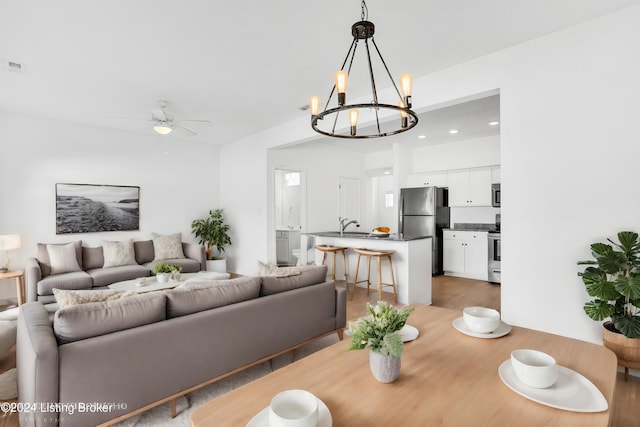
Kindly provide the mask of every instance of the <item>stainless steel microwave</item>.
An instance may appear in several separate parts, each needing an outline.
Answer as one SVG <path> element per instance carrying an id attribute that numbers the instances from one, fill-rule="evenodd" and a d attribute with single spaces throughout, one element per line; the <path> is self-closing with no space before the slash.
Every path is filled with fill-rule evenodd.
<path id="1" fill-rule="evenodd" d="M 500 193 L 501 191 L 499 182 L 498 184 L 492 184 L 492 206 L 495 207 L 500 207 L 500 203 L 501 197 Z"/>

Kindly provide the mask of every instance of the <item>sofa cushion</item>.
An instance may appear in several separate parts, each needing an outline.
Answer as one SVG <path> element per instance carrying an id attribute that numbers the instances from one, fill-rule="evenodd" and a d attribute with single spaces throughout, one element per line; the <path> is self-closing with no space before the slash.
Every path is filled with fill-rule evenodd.
<path id="1" fill-rule="evenodd" d="M 167 300 L 167 318 L 177 317 L 210 309 L 244 301 L 259 297 L 261 283 L 259 277 L 241 277 L 228 280 L 215 280 L 211 279 L 207 280 L 202 279 L 198 282 L 189 284 L 185 283 L 174 289 L 166 292 Z"/>
<path id="2" fill-rule="evenodd" d="M 182 269 L 182 273 L 190 273 L 197 272 L 201 270 L 201 266 L 200 262 L 189 258 L 183 258 L 179 259 L 170 259 L 154 261 L 144 264 L 144 267 L 148 268 L 149 270 L 153 270 L 154 266 L 159 263 L 164 262 L 162 263 L 174 264 L 179 265 Z"/>
<path id="3" fill-rule="evenodd" d="M 47 244 L 41 243 L 37 243 L 37 259 L 40 266 L 42 277 L 49 276 L 51 273 L 51 268 L 49 254 L 47 248 Z M 79 241 L 73 242 L 76 253 L 76 258 L 78 265 L 82 265 L 82 242 L 80 239 Z M 61 243 L 61 245 L 68 244 L 66 243 Z"/>
<path id="4" fill-rule="evenodd" d="M 83 257 L 83 266 L 85 270 L 88 270 L 103 267 L 104 263 L 103 249 L 100 245 L 100 247 L 82 247 Z"/>
<path id="5" fill-rule="evenodd" d="M 143 241 L 135 241 L 134 244 L 135 257 L 138 264 L 144 264 L 150 262 L 154 260 L 154 248 L 152 240 L 147 240 Z"/>
<path id="6" fill-rule="evenodd" d="M 161 235 L 153 233 L 153 243 L 155 256 L 154 257 L 154 261 L 160 261 L 170 259 L 178 259 L 185 258 L 182 246 L 181 238 L 181 234 L 177 233 L 169 235 Z"/>
<path id="7" fill-rule="evenodd" d="M 73 272 L 47 276 L 37 283 L 37 295 L 41 296 L 44 295 L 53 295 L 53 288 L 64 289 L 90 289 L 92 286 L 92 278 L 86 272 L 81 271 L 77 272 Z"/>
<path id="8" fill-rule="evenodd" d="M 105 301 L 115 300 L 124 297 L 136 295 L 138 293 L 131 291 L 103 290 L 63 290 L 55 288 L 52 290 L 59 308 L 63 308 L 74 305 Z"/>
<path id="9" fill-rule="evenodd" d="M 135 257 L 134 248 L 132 239 L 128 239 L 123 241 L 104 241 L 103 244 L 104 268 L 137 264 Z"/>
<path id="10" fill-rule="evenodd" d="M 81 271 L 81 268 L 77 260 L 75 247 L 74 243 L 69 243 L 60 245 L 52 244 L 47 244 L 47 250 L 50 261 L 51 275 L 55 275 L 70 272 Z"/>
<path id="11" fill-rule="evenodd" d="M 291 267 L 300 270 L 299 275 L 284 277 L 265 276 L 261 277 L 262 282 L 261 295 L 264 296 L 286 291 L 315 284 L 326 281 L 327 266 L 323 265 L 309 265 L 307 266 Z"/>
<path id="12" fill-rule="evenodd" d="M 93 280 L 93 287 L 97 287 L 106 286 L 113 283 L 122 281 L 135 279 L 141 277 L 145 277 L 150 276 L 151 272 L 148 268 L 136 264 L 134 265 L 128 265 L 113 267 L 100 268 L 89 270 L 87 272 Z"/>
<path id="13" fill-rule="evenodd" d="M 62 344 L 140 326 L 165 320 L 166 316 L 166 295 L 162 292 L 152 292 L 115 300 L 75 305 L 59 309 L 54 315 L 54 331 L 59 343 Z"/>

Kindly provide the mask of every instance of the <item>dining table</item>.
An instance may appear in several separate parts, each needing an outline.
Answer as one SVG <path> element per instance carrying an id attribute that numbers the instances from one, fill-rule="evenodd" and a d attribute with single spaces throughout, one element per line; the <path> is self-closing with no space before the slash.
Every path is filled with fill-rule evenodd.
<path id="1" fill-rule="evenodd" d="M 206 403 L 194 410 L 191 419 L 192 426 L 268 426 L 268 410 L 271 399 L 280 392 L 292 389 L 308 390 L 319 399 L 320 419 L 318 426 L 578 426 L 606 426 L 610 423 L 617 369 L 616 355 L 601 345 L 522 327 L 512 326 L 504 322 L 491 334 L 476 334 L 465 327 L 460 310 L 413 304 L 414 309 L 406 322 L 413 332 L 404 346 L 399 378 L 391 383 L 379 383 L 370 371 L 368 350 L 348 350 L 350 339 L 347 333 L 342 340 Z M 557 383 L 547 389 L 533 389 L 521 383 L 514 377 L 510 362 L 511 351 L 522 348 L 543 351 L 556 359 L 560 371 Z"/>

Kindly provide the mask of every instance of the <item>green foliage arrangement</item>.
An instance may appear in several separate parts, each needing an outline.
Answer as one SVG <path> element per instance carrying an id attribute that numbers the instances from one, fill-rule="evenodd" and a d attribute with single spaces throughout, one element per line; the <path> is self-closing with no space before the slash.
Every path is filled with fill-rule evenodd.
<path id="1" fill-rule="evenodd" d="M 179 265 L 166 263 L 159 263 L 154 266 L 153 270 L 152 270 L 154 274 L 163 273 L 180 273 L 182 269 Z"/>
<path id="2" fill-rule="evenodd" d="M 358 350 L 367 348 L 386 356 L 400 357 L 403 351 L 403 342 L 399 332 L 406 323 L 407 318 L 414 309 L 413 307 L 407 307 L 400 310 L 383 301 L 380 301 L 374 306 L 367 302 L 367 309 L 370 314 L 359 319 L 356 324 L 351 330 L 352 336 L 352 340 L 348 350 Z"/>
<path id="3" fill-rule="evenodd" d="M 595 243 L 591 245 L 592 254 L 595 260 L 579 261 L 577 265 L 590 265 L 583 273 L 578 273 L 586 287 L 588 294 L 595 299 L 584 304 L 584 310 L 591 319 L 599 321 L 610 318 L 616 330 L 629 338 L 640 338 L 640 243 L 638 233 L 627 231 L 623 231 L 617 234 L 619 244 L 607 238 L 611 244 Z"/>
<path id="4" fill-rule="evenodd" d="M 196 237 L 201 245 L 205 245 L 206 249 L 207 259 L 215 259 L 213 256 L 212 248 L 217 248 L 219 254 L 223 253 L 227 245 L 231 245 L 231 240 L 228 234 L 230 226 L 224 223 L 223 213 L 223 209 L 209 210 L 209 217 L 195 220 L 191 223 L 192 232 Z"/>

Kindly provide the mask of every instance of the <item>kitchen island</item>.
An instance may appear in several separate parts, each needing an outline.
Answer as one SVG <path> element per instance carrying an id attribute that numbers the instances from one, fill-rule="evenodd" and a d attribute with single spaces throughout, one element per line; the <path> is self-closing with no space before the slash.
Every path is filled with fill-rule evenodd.
<path id="1" fill-rule="evenodd" d="M 394 250 L 393 259 L 394 272 L 399 303 L 406 304 L 420 303 L 430 305 L 432 292 L 431 286 L 432 262 L 432 242 L 430 237 L 408 240 L 393 236 L 387 237 L 378 237 L 365 233 L 345 232 L 343 236 L 336 232 L 320 232 L 316 233 L 306 233 L 302 235 L 301 247 L 312 247 L 316 245 L 326 245 L 350 248 L 363 248 L 375 250 Z M 346 250 L 348 283 L 354 283 L 357 255 L 353 250 Z M 377 263 L 372 259 L 371 266 L 371 280 L 372 292 L 377 292 Z M 382 268 L 382 283 L 392 283 L 387 262 L 383 261 Z M 362 258 L 357 280 L 366 280 L 367 271 L 365 258 Z M 342 278 L 344 271 L 341 256 L 336 261 L 336 276 L 338 280 Z M 306 262 L 313 261 L 318 265 L 322 263 L 322 255 L 321 251 L 315 251 L 315 259 L 307 259 Z M 383 291 L 392 292 L 391 288 L 383 286 Z M 331 255 L 327 260 L 327 264 L 331 265 Z M 366 288 L 366 282 L 357 286 Z M 316 242 L 312 243 L 308 239 L 312 239 Z"/>

